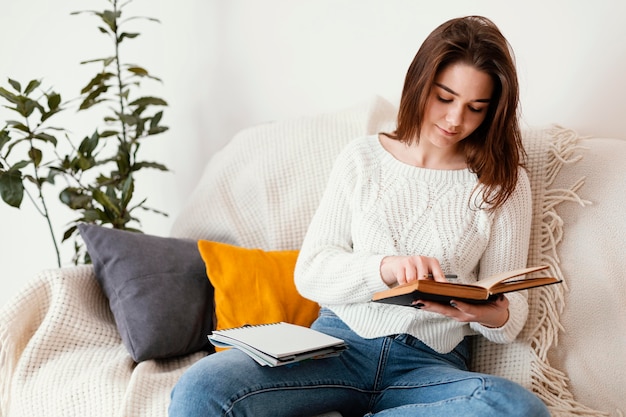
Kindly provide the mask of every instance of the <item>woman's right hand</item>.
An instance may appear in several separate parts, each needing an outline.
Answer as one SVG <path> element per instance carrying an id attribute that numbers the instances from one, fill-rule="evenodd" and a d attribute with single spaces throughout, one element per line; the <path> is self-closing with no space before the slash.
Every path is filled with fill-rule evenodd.
<path id="1" fill-rule="evenodd" d="M 381 278 L 388 286 L 392 287 L 398 284 L 404 284 L 419 279 L 433 279 L 437 281 L 447 281 L 440 265 L 439 261 L 435 258 L 416 255 L 414 256 L 388 256 L 384 258 L 381 263 L 380 270 Z"/>

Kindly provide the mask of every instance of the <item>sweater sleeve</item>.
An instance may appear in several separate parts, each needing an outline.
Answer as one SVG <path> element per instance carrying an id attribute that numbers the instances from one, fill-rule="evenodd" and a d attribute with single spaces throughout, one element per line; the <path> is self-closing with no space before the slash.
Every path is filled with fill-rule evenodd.
<path id="1" fill-rule="evenodd" d="M 387 288 L 380 276 L 380 264 L 384 255 L 372 253 L 354 252 L 351 232 L 354 198 L 355 193 L 367 169 L 365 160 L 357 157 L 356 145 L 352 142 L 338 157 L 332 169 L 326 189 L 305 236 L 295 270 L 295 281 L 297 288 L 302 295 L 323 305 L 345 304 L 368 301 L 373 293 Z"/>
<path id="2" fill-rule="evenodd" d="M 530 231 L 532 220 L 532 197 L 529 179 L 525 170 L 520 169 L 516 189 L 503 206 L 496 210 L 492 225 L 489 243 L 480 261 L 479 279 L 504 271 L 526 267 L 529 248 Z M 501 343 L 509 343 L 513 341 L 524 327 L 528 314 L 527 291 L 519 291 L 507 294 L 509 301 L 509 319 L 501 328 L 489 328 L 476 323 L 471 323 L 471 327 L 492 342 Z"/>

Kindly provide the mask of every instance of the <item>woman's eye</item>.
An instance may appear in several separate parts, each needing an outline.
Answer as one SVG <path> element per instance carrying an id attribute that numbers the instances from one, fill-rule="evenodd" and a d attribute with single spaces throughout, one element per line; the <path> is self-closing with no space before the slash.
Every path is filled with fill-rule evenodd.
<path id="1" fill-rule="evenodd" d="M 437 98 L 440 102 L 444 103 L 448 103 L 452 102 L 452 99 L 447 99 L 440 96 L 437 96 Z"/>
<path id="2" fill-rule="evenodd" d="M 484 108 L 475 108 L 470 106 L 469 109 L 470 111 L 475 113 L 479 113 L 483 112 Z"/>

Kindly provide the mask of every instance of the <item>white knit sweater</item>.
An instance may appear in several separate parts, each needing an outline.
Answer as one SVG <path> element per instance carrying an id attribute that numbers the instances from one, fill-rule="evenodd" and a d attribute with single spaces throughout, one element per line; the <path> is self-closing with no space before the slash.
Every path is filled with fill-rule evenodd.
<path id="1" fill-rule="evenodd" d="M 370 338 L 402 333 L 409 333 L 440 353 L 449 352 L 467 335 L 477 332 L 496 343 L 510 343 L 522 329 L 528 313 L 526 294 L 522 292 L 508 294 L 510 315 L 507 324 L 497 329 L 487 328 L 476 323 L 460 323 L 440 315 L 412 308 L 370 302 L 373 293 L 387 288 L 380 276 L 380 264 L 383 257 L 390 255 L 422 255 L 438 258 L 444 272 L 457 274 L 461 282 L 470 282 L 504 271 L 524 267 L 527 259 L 531 221 L 531 191 L 527 173 L 521 169 L 516 190 L 502 207 L 494 212 L 477 208 L 476 175 L 468 170 L 434 170 L 415 167 L 399 162 L 381 146 L 377 135 L 352 140 L 339 156 L 332 171 L 327 188 L 307 232 L 296 267 L 295 279 L 298 290 L 305 296 L 332 310 L 360 336 Z"/>

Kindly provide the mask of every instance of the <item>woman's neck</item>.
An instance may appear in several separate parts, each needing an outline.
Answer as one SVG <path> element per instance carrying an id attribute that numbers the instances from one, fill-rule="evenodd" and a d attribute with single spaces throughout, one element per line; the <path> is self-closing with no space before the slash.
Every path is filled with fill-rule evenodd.
<path id="1" fill-rule="evenodd" d="M 414 141 L 410 144 L 406 142 L 390 138 L 384 135 L 378 135 L 380 142 L 384 149 L 400 162 L 413 166 L 430 169 L 445 170 L 455 170 L 468 168 L 464 155 L 457 151 L 458 147 L 444 149 L 434 146 L 427 141 L 420 142 Z"/>

